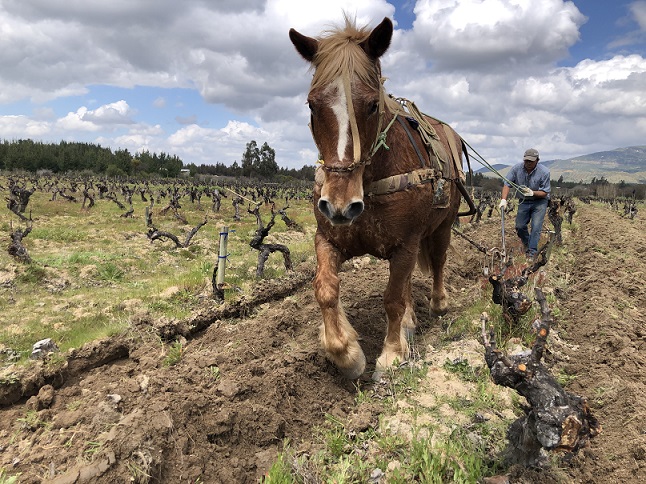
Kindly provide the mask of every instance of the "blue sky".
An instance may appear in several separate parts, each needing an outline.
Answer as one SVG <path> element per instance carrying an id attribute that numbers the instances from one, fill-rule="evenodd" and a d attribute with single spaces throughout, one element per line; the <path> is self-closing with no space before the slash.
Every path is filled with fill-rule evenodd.
<path id="1" fill-rule="evenodd" d="M 343 9 L 356 16 L 359 24 L 377 25 L 385 15 L 395 19 L 396 29 L 391 47 L 382 60 L 388 92 L 414 101 L 423 111 L 449 123 L 491 163 L 515 163 L 527 147 L 539 148 L 542 159 L 567 158 L 597 151 L 646 144 L 646 0 L 537 0 L 330 0 L 322 1 L 282 0 L 182 0 L 68 0 L 2 0 L 0 12 L 0 139 L 28 138 L 54 143 L 62 140 L 91 142 L 112 147 L 176 154 L 186 163 L 231 163 L 240 159 L 248 141 L 267 142 L 276 150 L 279 166 L 298 168 L 313 163 L 317 156 L 307 127 L 308 113 L 305 103 L 311 73 L 286 36 L 290 26 L 311 37 L 341 21 Z"/>

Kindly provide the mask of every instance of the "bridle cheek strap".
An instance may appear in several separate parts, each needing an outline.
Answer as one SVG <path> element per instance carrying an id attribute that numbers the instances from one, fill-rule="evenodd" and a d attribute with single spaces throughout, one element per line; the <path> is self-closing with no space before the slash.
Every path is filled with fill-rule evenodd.
<path id="1" fill-rule="evenodd" d="M 361 159 L 361 150 L 358 126 L 357 124 L 356 117 L 353 105 L 351 82 L 348 72 L 346 71 L 343 75 L 343 81 L 348 111 L 349 114 L 351 131 L 353 143 L 353 165 L 359 164 Z"/>

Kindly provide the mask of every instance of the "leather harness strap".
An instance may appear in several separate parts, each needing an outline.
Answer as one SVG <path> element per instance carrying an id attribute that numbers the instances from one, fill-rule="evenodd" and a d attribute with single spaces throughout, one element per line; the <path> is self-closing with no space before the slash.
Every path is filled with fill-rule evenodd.
<path id="1" fill-rule="evenodd" d="M 415 140 L 407 124 L 407 121 L 404 121 L 400 115 L 396 115 L 397 119 L 402 126 L 407 135 L 409 139 L 411 144 L 414 148 L 420 161 L 421 167 L 424 168 L 426 166 L 424 157 L 419 149 Z"/>
<path id="2" fill-rule="evenodd" d="M 417 185 L 428 183 L 433 181 L 439 178 L 438 173 L 433 168 L 421 168 L 407 173 L 390 176 L 371 183 L 368 188 L 367 195 L 370 196 L 388 194 L 409 189 Z"/>
<path id="3" fill-rule="evenodd" d="M 446 124 L 442 124 L 444 130 L 447 137 L 448 143 L 450 147 L 453 161 L 452 165 L 449 168 L 450 173 L 445 174 L 445 176 L 452 178 L 456 175 L 464 178 L 464 174 L 461 168 L 461 158 L 460 158 L 455 139 L 453 130 Z M 453 173 L 455 171 L 458 173 Z"/>

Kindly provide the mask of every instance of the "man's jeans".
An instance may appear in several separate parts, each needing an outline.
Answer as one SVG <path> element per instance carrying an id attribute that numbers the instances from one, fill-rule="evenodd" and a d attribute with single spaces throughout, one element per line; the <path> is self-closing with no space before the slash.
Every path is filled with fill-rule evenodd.
<path id="1" fill-rule="evenodd" d="M 538 245 L 542 229 L 544 219 L 548 205 L 548 198 L 538 198 L 540 199 L 529 200 L 525 199 L 519 204 L 517 214 L 515 225 L 516 231 L 523 244 L 531 256 L 535 255 L 538 250 Z M 531 220 L 531 232 L 527 230 L 529 225 Z"/>

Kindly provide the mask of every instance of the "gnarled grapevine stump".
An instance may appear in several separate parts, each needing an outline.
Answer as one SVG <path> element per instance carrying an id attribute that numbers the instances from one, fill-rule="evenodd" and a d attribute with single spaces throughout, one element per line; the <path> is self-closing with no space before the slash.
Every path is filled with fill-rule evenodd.
<path id="1" fill-rule="evenodd" d="M 487 334 L 486 326 L 487 318 L 485 313 L 482 317 L 482 332 L 485 349 L 485 359 L 490 371 L 492 379 L 496 384 L 514 389 L 527 400 L 528 406 L 524 409 L 526 414 L 512 423 L 507 432 L 509 444 L 506 457 L 511 462 L 531 467 L 543 464 L 545 452 L 554 450 L 572 453 L 576 452 L 601 431 L 601 427 L 588 406 L 585 398 L 570 393 L 564 390 L 541 361 L 552 321 L 551 313 L 541 289 L 535 288 L 536 299 L 540 305 L 542 317 L 534 321 L 537 338 L 529 352 L 507 356 L 497 348 L 492 328 Z"/>

